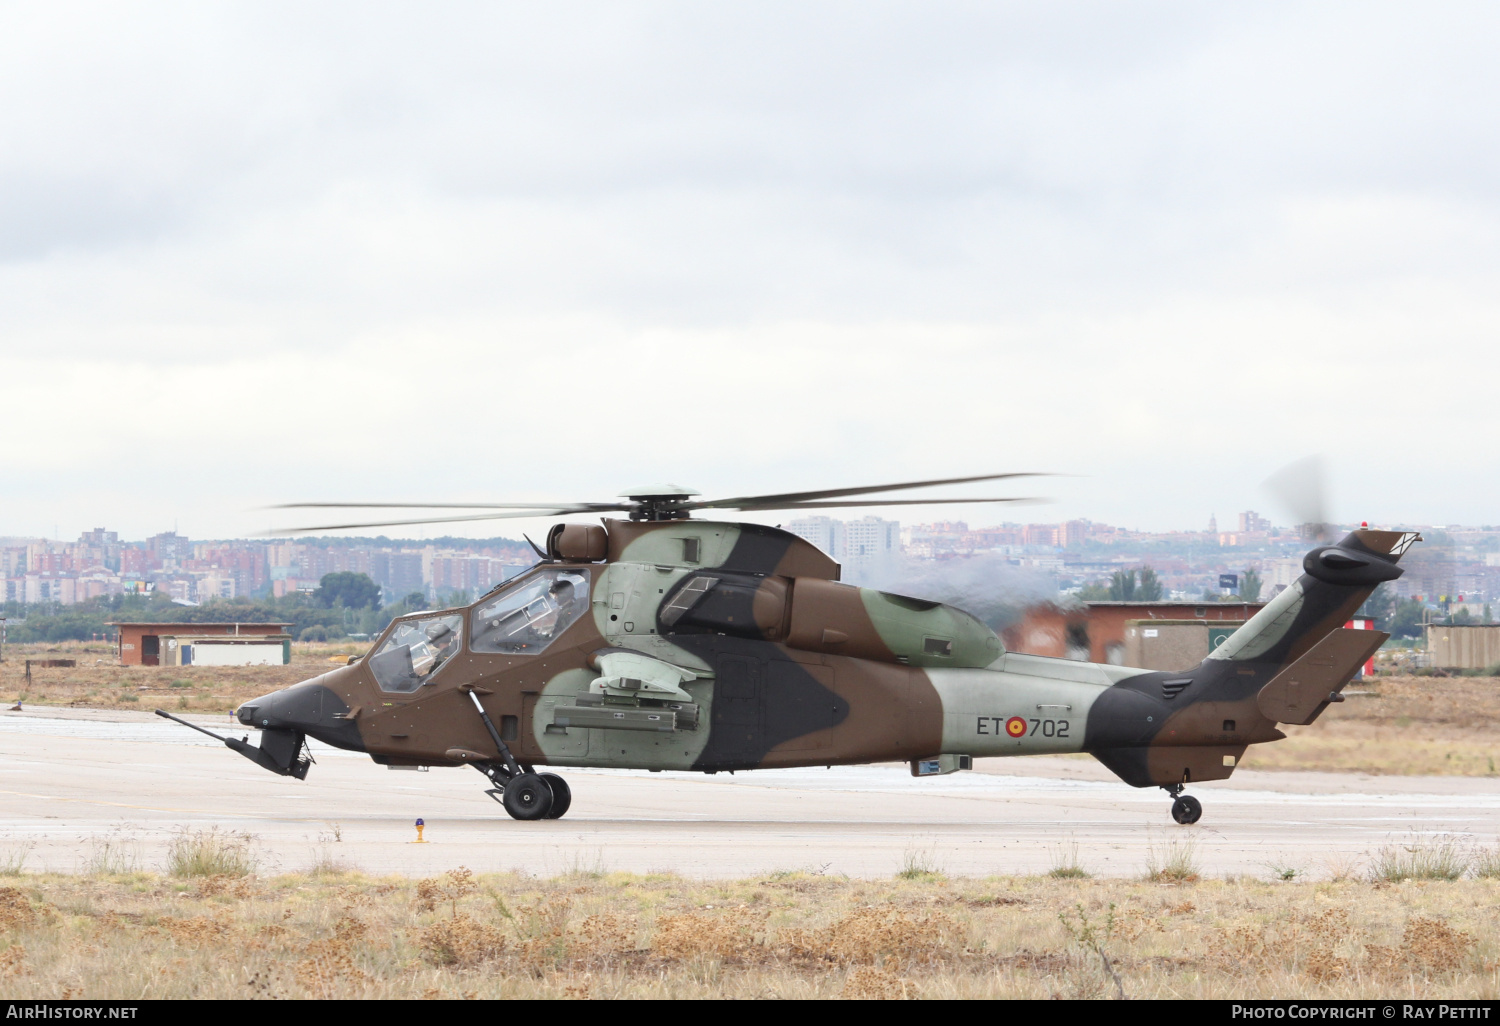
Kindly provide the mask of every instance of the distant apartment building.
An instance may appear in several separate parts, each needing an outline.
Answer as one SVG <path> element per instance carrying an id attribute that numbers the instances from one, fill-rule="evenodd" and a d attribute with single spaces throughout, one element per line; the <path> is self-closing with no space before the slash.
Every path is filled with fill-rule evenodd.
<path id="1" fill-rule="evenodd" d="M 872 516 L 845 522 L 822 516 L 799 519 L 784 525 L 785 529 L 809 542 L 850 570 L 872 569 L 893 563 L 900 555 L 902 547 L 901 523 Z"/>
<path id="2" fill-rule="evenodd" d="M 1303 572 L 1302 560 L 1293 558 L 1276 558 L 1265 561 L 1259 568 L 1263 583 L 1261 598 L 1266 599 L 1275 595 L 1299 579 Z"/>
<path id="3" fill-rule="evenodd" d="M 843 556 L 839 561 L 846 567 L 856 569 L 874 568 L 893 564 L 901 553 L 901 532 L 899 522 L 886 520 L 872 515 L 844 524 Z"/>
<path id="4" fill-rule="evenodd" d="M 146 549 L 150 558 L 150 568 L 156 569 L 167 568 L 174 568 L 183 561 L 192 558 L 192 547 L 188 538 L 178 535 L 175 531 L 162 533 L 146 539 Z"/>
<path id="5" fill-rule="evenodd" d="M 1058 543 L 1061 547 L 1073 549 L 1080 548 L 1088 542 L 1092 536 L 1093 525 L 1089 520 L 1073 520 L 1062 524 L 1059 529 Z"/>
<path id="6" fill-rule="evenodd" d="M 1270 531 L 1272 527 L 1271 522 L 1266 518 L 1253 511 L 1247 511 L 1239 514 L 1238 521 L 1238 533 L 1265 533 Z"/>
<path id="7" fill-rule="evenodd" d="M 1042 547 L 1056 547 L 1059 543 L 1060 526 L 1055 524 L 1028 524 L 1024 529 L 1022 543 L 1027 546 Z"/>
<path id="8" fill-rule="evenodd" d="M 792 521 L 784 525 L 784 529 L 808 542 L 835 560 L 841 560 L 844 542 L 844 525 L 842 521 L 825 516 L 813 516 Z"/>

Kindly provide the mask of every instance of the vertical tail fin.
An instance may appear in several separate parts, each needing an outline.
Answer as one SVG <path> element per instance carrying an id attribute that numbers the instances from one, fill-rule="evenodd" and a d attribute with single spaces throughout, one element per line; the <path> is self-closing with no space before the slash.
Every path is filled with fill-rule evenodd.
<path id="1" fill-rule="evenodd" d="M 1283 665 L 1296 661 L 1349 620 L 1380 583 L 1397 579 L 1404 573 L 1397 564 L 1401 556 L 1420 536 L 1414 533 L 1363 529 L 1351 532 L 1335 544 L 1317 547 L 1307 553 L 1303 561 L 1304 575 L 1276 597 L 1213 652 L 1208 659 Z"/>
<path id="2" fill-rule="evenodd" d="M 1318 716 L 1385 637 L 1381 632 L 1345 630 L 1344 626 L 1380 583 L 1401 577 L 1400 559 L 1418 534 L 1361 529 L 1335 543 L 1314 548 L 1303 558 L 1304 575 L 1270 602 L 1192 670 L 1176 673 L 1144 672 L 1121 680 L 1097 698 L 1088 714 L 1083 747 L 1132 786 L 1168 786 L 1229 777 L 1248 745 L 1282 738 L 1276 723 L 1310 723 Z"/>

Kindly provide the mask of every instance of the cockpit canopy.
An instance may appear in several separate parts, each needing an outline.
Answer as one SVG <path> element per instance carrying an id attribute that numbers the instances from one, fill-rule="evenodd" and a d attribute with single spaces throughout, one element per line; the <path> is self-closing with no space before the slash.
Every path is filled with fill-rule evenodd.
<path id="1" fill-rule="evenodd" d="M 435 614 L 397 621 L 377 651 L 367 660 L 381 690 L 394 693 L 413 693 L 436 674 L 450 657 L 462 649 L 463 616 L 459 614 Z"/>
<path id="2" fill-rule="evenodd" d="M 475 653 L 535 654 L 546 648 L 589 609 L 590 577 L 586 570 L 571 568 L 545 568 L 512 583 L 475 607 L 470 615 L 472 628 L 470 647 Z"/>

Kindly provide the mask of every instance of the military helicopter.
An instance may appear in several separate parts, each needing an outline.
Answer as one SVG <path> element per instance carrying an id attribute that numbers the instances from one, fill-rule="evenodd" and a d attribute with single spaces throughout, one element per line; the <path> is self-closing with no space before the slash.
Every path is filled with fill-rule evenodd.
<path id="1" fill-rule="evenodd" d="M 689 489 L 670 485 L 631 490 L 614 503 L 430 505 L 437 517 L 326 525 L 286 532 L 573 514 L 624 513 L 626 518 L 552 526 L 536 565 L 465 607 L 419 612 L 395 619 L 364 656 L 320 676 L 241 705 L 237 720 L 261 733 L 259 745 L 205 731 L 271 772 L 304 780 L 311 764 L 306 738 L 366 754 L 386 767 L 474 766 L 509 815 L 519 820 L 559 819 L 571 805 L 571 789 L 555 769 L 572 766 L 716 772 L 906 760 L 916 776 L 970 769 L 973 758 L 1087 751 L 1131 786 L 1163 788 L 1177 823 L 1196 823 L 1203 808 L 1185 787 L 1230 776 L 1249 745 L 1284 738 L 1277 725 L 1313 723 L 1387 635 L 1342 627 L 1378 584 L 1401 576 L 1398 560 L 1419 535 L 1363 528 L 1306 553 L 1303 574 L 1191 671 L 1165 672 L 1008 652 L 988 625 L 953 606 L 840 583 L 840 566 L 809 542 L 777 527 L 694 519 L 698 510 L 793 510 L 1014 499 L 853 499 L 875 493 L 1035 475 L 994 474 L 975 477 L 702 501 Z M 295 507 L 401 508 L 372 504 L 300 504 Z"/>

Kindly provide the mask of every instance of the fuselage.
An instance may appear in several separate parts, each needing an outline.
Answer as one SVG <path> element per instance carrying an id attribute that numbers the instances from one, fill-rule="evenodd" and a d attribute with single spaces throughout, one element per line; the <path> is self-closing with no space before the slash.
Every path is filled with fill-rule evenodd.
<path id="1" fill-rule="evenodd" d="M 839 566 L 801 538 L 766 526 L 685 520 L 660 522 L 606 521 L 604 527 L 567 526 L 549 537 L 550 558 L 467 607 L 404 616 L 357 662 L 242 706 L 240 721 L 266 730 L 306 734 L 390 765 L 458 765 L 495 758 L 497 747 L 473 704 L 472 691 L 517 759 L 530 764 L 708 771 L 1090 751 L 1136 786 L 1227 777 L 1249 744 L 1282 736 L 1258 695 L 1300 653 L 1268 645 L 1244 659 L 1221 658 L 1177 674 L 1008 653 L 990 628 L 958 608 L 839 583 Z M 1242 629 L 1279 642 L 1303 613 L 1286 600 Z M 1345 587 L 1316 615 L 1335 627 L 1352 613 L 1369 588 Z"/>

